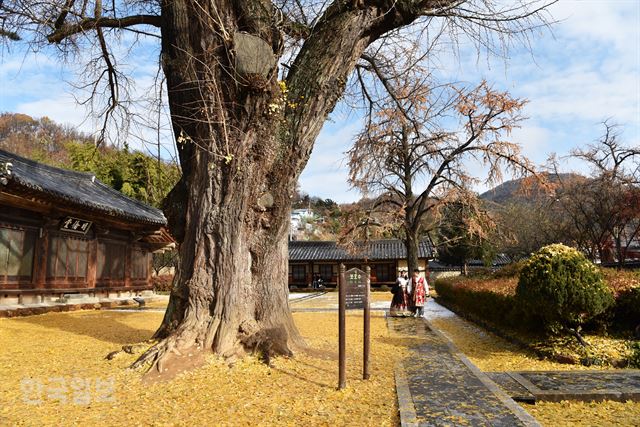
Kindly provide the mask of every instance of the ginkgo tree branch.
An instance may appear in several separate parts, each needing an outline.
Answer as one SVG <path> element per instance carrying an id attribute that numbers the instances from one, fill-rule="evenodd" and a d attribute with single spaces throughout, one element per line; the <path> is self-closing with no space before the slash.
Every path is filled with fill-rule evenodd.
<path id="1" fill-rule="evenodd" d="M 86 18 L 75 24 L 63 25 L 48 35 L 47 40 L 51 43 L 59 43 L 73 35 L 99 28 L 111 28 L 122 29 L 133 26 L 140 25 L 148 25 L 160 28 L 161 24 L 161 20 L 160 16 L 154 15 L 134 15 L 121 18 L 102 17 L 98 18 Z"/>

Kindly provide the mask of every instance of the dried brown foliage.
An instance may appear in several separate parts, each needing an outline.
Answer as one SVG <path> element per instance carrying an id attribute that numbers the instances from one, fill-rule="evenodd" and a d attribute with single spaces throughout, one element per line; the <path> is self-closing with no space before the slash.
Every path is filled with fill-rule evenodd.
<path id="1" fill-rule="evenodd" d="M 571 224 L 569 231 L 574 244 L 584 251 L 592 260 L 615 261 L 622 265 L 627 257 L 627 252 L 632 245 L 640 241 L 640 169 L 639 165 L 640 149 L 634 146 L 627 146 L 620 142 L 619 126 L 605 121 L 603 125 L 605 129 L 603 134 L 596 143 L 587 145 L 586 149 L 577 149 L 572 152 L 572 157 L 583 160 L 593 170 L 589 179 L 576 180 L 557 179 L 559 185 L 556 191 L 556 201 Z M 558 177 L 558 160 L 551 158 L 551 168 Z"/>
<path id="2" fill-rule="evenodd" d="M 488 230 L 494 228 L 491 216 L 481 208 L 474 194 L 467 189 L 478 180 L 468 173 L 468 162 L 478 162 L 486 168 L 485 183 L 492 184 L 502 180 L 505 171 L 518 176 L 535 174 L 535 167 L 521 152 L 520 145 L 506 139 L 523 119 L 521 111 L 527 101 L 511 97 L 509 93 L 495 90 L 485 80 L 472 89 L 451 85 L 437 86 L 417 72 L 385 83 L 390 93 L 387 103 L 370 112 L 365 129 L 359 134 L 348 153 L 351 185 L 366 195 L 376 196 L 375 202 L 365 214 L 367 223 L 374 222 L 384 228 L 393 230 L 407 242 L 410 264 L 415 265 L 411 248 L 420 236 L 441 225 L 443 207 L 452 203 L 461 203 L 472 208 L 474 214 L 463 220 L 468 233 L 485 238 Z M 353 225 L 346 230 L 355 230 Z"/>

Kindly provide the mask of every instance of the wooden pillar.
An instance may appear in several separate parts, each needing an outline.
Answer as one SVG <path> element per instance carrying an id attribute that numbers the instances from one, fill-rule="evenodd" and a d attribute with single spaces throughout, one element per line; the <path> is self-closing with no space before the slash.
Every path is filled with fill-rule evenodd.
<path id="1" fill-rule="evenodd" d="M 98 249 L 98 242 L 97 237 L 89 241 L 88 267 L 87 265 L 87 284 L 88 288 L 95 289 L 96 287 L 97 271 Z"/>
<path id="2" fill-rule="evenodd" d="M 34 259 L 32 283 L 36 289 L 44 289 L 46 284 L 47 264 L 48 259 L 49 243 L 50 236 L 49 231 L 46 227 L 41 227 L 38 231 L 35 248 Z"/>
<path id="3" fill-rule="evenodd" d="M 150 284 L 151 274 L 153 268 L 152 263 L 152 257 L 153 257 L 152 253 L 149 248 L 144 248 L 145 249 L 147 265 L 146 273 L 147 271 L 145 283 L 146 283 L 147 288 Z"/>
<path id="4" fill-rule="evenodd" d="M 131 286 L 131 280 L 132 258 L 132 244 L 129 240 L 126 245 L 125 251 L 124 268 L 124 286 L 128 288 Z"/>
<path id="5" fill-rule="evenodd" d="M 344 389 L 346 386 L 346 335 L 345 325 L 346 299 L 346 269 L 344 264 L 340 264 L 338 284 L 339 292 L 339 376 L 338 389 Z"/>
<path id="6" fill-rule="evenodd" d="M 363 379 L 366 380 L 370 378 L 369 369 L 370 338 L 370 287 L 371 279 L 370 281 L 371 268 L 367 265 L 365 269 L 366 276 L 366 287 L 364 299 L 364 311 L 363 316 L 364 320 L 363 329 Z"/>

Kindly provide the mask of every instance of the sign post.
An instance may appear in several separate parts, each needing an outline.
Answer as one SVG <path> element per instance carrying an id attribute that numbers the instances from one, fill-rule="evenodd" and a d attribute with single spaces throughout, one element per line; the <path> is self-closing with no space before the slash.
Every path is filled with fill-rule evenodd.
<path id="1" fill-rule="evenodd" d="M 363 379 L 369 379 L 370 320 L 370 308 L 369 304 L 370 282 L 370 266 L 366 267 L 365 271 L 355 268 L 345 271 L 345 267 L 343 263 L 340 265 L 339 286 L 339 381 L 338 388 L 343 389 L 346 385 L 346 349 L 345 326 L 345 314 L 347 309 L 364 309 L 363 315 L 364 321 L 363 327 L 364 331 L 363 348 Z"/>
<path id="2" fill-rule="evenodd" d="M 346 279 L 345 268 L 344 264 L 340 264 L 339 287 L 339 380 L 338 389 L 344 389 L 346 386 L 346 344 L 345 321 Z"/>
<path id="3" fill-rule="evenodd" d="M 363 379 L 365 380 L 369 379 L 369 361 L 370 339 L 370 304 L 369 300 L 370 294 L 370 266 L 366 266 L 365 270 L 366 276 L 366 288 L 364 298 L 364 311 L 363 316 L 364 320 L 363 331 Z"/>

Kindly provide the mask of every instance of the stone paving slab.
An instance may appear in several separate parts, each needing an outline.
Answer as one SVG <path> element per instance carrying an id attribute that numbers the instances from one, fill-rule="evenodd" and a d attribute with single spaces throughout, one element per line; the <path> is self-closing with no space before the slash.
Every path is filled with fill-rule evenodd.
<path id="1" fill-rule="evenodd" d="M 453 346 L 447 338 L 424 319 L 418 318 L 388 318 L 388 327 L 393 337 L 411 339 L 410 350 L 411 356 L 400 364 L 396 371 L 396 377 L 402 425 L 436 426 L 453 425 L 494 426 L 539 426 L 536 420 L 515 402 Z"/>
<path id="2" fill-rule="evenodd" d="M 520 402 L 535 403 L 535 396 L 525 387 L 515 379 L 507 372 L 487 372 L 488 377 L 493 381 L 509 395 L 514 400 Z"/>
<path id="3" fill-rule="evenodd" d="M 523 394 L 522 388 L 537 401 L 556 401 L 566 400 L 589 401 L 614 400 L 623 402 L 628 401 L 640 401 L 640 370 L 629 369 L 625 370 L 571 371 L 524 371 L 500 373 L 489 373 L 490 377 L 515 399 Z"/>

